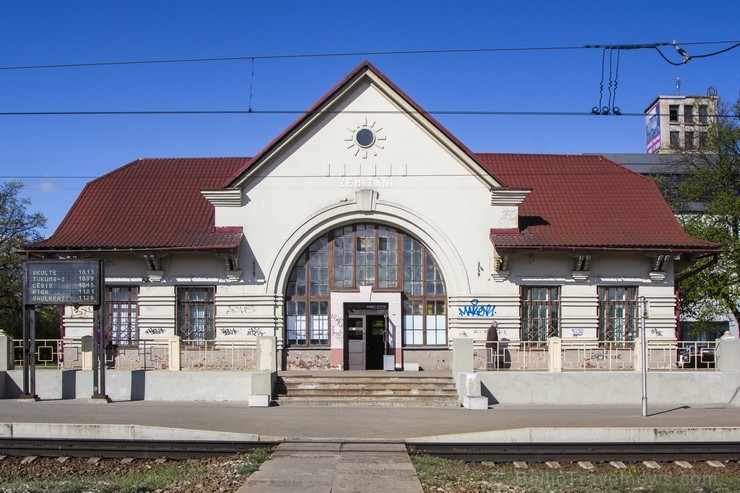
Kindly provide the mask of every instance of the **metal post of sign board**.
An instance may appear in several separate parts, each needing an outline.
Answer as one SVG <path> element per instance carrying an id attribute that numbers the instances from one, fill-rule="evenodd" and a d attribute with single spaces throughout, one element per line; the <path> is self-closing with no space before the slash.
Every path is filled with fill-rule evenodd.
<path id="1" fill-rule="evenodd" d="M 36 385 L 35 376 L 35 307 L 26 305 L 26 293 L 24 289 L 23 297 L 24 303 L 22 322 L 22 354 L 23 376 L 23 392 L 20 398 L 38 400 L 35 390 Z M 28 271 L 24 270 L 24 284 L 25 286 Z"/>
<path id="2" fill-rule="evenodd" d="M 105 331 L 103 311 L 100 305 L 94 307 L 94 323 L 95 331 L 93 343 L 93 393 L 92 398 L 106 401 L 110 400 L 106 393 L 105 375 L 106 363 L 105 338 Z"/>
<path id="3" fill-rule="evenodd" d="M 93 399 L 97 398 L 100 394 L 99 367 L 99 356 L 100 350 L 99 346 L 100 322 L 99 311 L 96 306 L 93 312 L 92 362 L 93 380 L 93 393 L 92 397 Z"/>
<path id="4" fill-rule="evenodd" d="M 36 373 L 35 369 L 36 349 L 36 316 L 35 307 L 31 307 L 29 310 L 29 324 L 30 328 L 29 333 L 29 350 L 28 354 L 30 381 L 29 396 L 27 397 L 34 399 L 38 399 L 36 392 Z"/>
<path id="5" fill-rule="evenodd" d="M 28 308 L 24 305 L 22 327 L 22 361 L 23 371 L 22 369 L 23 377 L 23 395 L 24 397 L 29 395 L 29 377 L 28 354 L 29 339 L 28 320 Z"/>
<path id="6" fill-rule="evenodd" d="M 93 311 L 94 326 L 93 349 L 93 392 L 92 399 L 109 402 L 110 400 L 106 393 L 105 375 L 106 365 L 105 336 L 105 318 L 103 314 L 103 308 L 104 304 L 102 298 L 104 279 L 104 262 L 99 260 L 98 270 L 99 276 L 98 281 L 98 292 L 101 293 L 99 303 L 94 306 Z"/>
<path id="7" fill-rule="evenodd" d="M 36 393 L 35 364 L 35 314 L 34 307 L 24 307 L 23 318 L 23 342 L 22 353 L 23 375 L 23 392 L 20 398 L 38 400 Z"/>

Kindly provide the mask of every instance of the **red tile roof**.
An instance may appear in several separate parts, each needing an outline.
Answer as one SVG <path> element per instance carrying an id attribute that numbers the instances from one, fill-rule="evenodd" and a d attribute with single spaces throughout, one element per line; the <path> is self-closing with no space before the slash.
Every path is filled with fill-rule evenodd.
<path id="1" fill-rule="evenodd" d="M 490 234 L 495 247 L 505 249 L 589 250 L 594 249 L 715 252 L 716 244 L 690 238 L 683 230 L 652 180 L 599 156 L 476 154 L 477 159 L 509 188 L 533 190 L 519 207 L 519 229 L 491 230 Z M 85 188 L 55 233 L 48 239 L 31 246 L 30 251 L 113 250 L 230 250 L 238 247 L 242 237 L 242 228 L 214 228 L 214 207 L 201 195 L 201 190 L 217 188 L 250 164 L 250 158 L 182 158 L 178 159 L 139 159 L 89 183 Z"/>
<path id="2" fill-rule="evenodd" d="M 519 207 L 519 232 L 515 234 L 511 231 L 491 231 L 491 238 L 497 248 L 507 249 L 591 249 L 683 251 L 716 251 L 718 245 L 689 237 L 678 222 L 652 179 L 631 171 L 601 156 L 533 155 L 527 154 L 477 154 L 480 161 L 509 188 L 533 190 Z"/>
<path id="3" fill-rule="evenodd" d="M 201 190 L 218 187 L 249 162 L 249 158 L 181 158 L 177 159 L 139 159 L 87 184 L 61 224 L 51 237 L 31 246 L 29 251 L 46 250 L 232 250 L 238 247 L 243 236 L 240 228 L 214 228 L 214 207 L 201 195 Z"/>

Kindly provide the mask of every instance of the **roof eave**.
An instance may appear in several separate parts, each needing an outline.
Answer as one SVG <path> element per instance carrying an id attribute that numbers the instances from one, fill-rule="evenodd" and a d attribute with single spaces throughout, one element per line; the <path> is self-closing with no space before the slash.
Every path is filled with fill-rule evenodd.
<path id="1" fill-rule="evenodd" d="M 63 247 L 37 248 L 24 250 L 24 253 L 31 256 L 58 255 L 99 254 L 121 254 L 130 253 L 134 254 L 163 253 L 227 253 L 236 252 L 240 249 L 238 244 L 232 245 L 177 246 L 157 247 L 113 247 L 109 246 L 93 247 Z"/>
<path id="2" fill-rule="evenodd" d="M 521 251 L 525 251 L 530 252 L 534 251 L 551 252 L 606 252 L 629 253 L 650 253 L 673 254 L 712 254 L 719 253 L 719 247 L 696 247 L 647 245 L 643 246 L 616 246 L 594 245 L 573 245 L 569 246 L 557 245 L 497 245 L 494 239 L 494 246 L 498 251 L 515 253 Z"/>

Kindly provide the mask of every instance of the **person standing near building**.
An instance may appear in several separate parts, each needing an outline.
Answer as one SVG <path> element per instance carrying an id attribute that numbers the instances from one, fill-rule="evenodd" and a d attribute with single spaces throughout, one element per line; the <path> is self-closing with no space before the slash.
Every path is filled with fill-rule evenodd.
<path id="1" fill-rule="evenodd" d="M 492 321 L 487 332 L 486 341 L 486 345 L 488 357 L 488 365 L 490 369 L 498 368 L 499 360 L 499 349 L 498 326 L 498 321 Z"/>

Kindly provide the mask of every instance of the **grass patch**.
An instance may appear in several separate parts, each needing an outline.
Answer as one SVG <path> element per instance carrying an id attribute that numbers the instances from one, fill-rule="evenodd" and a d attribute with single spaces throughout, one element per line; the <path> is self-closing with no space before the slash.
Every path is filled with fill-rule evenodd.
<path id="1" fill-rule="evenodd" d="M 121 475 L 83 476 L 65 476 L 53 478 L 29 480 L 30 479 L 0 478 L 0 492 L 9 491 L 16 493 L 87 493 L 91 492 L 106 493 L 149 493 L 165 487 L 173 482 L 187 480 L 203 474 L 207 471 L 204 466 L 184 461 L 163 465 L 144 472 L 133 472 Z"/>
<path id="2" fill-rule="evenodd" d="M 250 454 L 248 463 L 240 466 L 237 470 L 239 474 L 250 475 L 257 471 L 260 467 L 269 457 L 269 455 L 267 451 L 263 449 L 256 449 Z"/>

